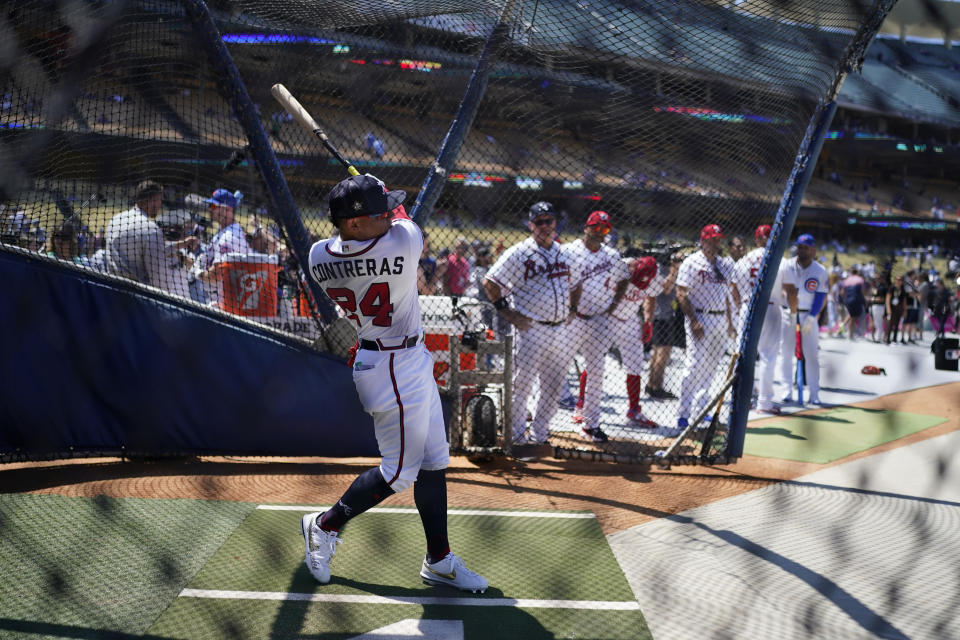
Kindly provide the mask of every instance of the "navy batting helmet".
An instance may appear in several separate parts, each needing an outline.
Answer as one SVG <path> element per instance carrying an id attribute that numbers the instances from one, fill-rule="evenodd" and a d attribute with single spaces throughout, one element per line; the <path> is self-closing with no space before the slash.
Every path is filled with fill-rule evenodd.
<path id="1" fill-rule="evenodd" d="M 551 203 L 544 201 L 540 201 L 531 206 L 528 213 L 528 221 L 532 221 L 542 215 L 549 215 L 556 218 L 556 214 L 553 206 Z"/>

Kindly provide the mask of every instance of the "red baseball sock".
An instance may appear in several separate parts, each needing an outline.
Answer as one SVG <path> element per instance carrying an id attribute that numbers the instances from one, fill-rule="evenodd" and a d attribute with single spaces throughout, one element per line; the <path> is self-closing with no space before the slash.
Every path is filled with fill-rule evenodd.
<path id="1" fill-rule="evenodd" d="M 641 377 L 637 375 L 628 374 L 626 378 L 626 383 L 629 407 L 632 410 L 639 409 L 639 403 L 641 390 L 642 388 Z"/>
<path id="2" fill-rule="evenodd" d="M 587 379 L 587 374 L 586 370 L 581 372 L 579 380 L 579 392 L 577 404 L 576 403 L 577 408 L 582 408 L 584 403 L 584 398 L 585 390 Z"/>

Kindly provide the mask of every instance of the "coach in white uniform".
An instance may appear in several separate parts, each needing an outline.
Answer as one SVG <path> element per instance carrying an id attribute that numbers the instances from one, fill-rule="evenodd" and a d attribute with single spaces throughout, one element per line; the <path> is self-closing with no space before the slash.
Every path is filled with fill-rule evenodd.
<path id="1" fill-rule="evenodd" d="M 784 261 L 782 269 L 782 284 L 787 303 L 782 309 L 781 332 L 781 373 L 788 390 L 783 399 L 784 403 L 792 402 L 795 375 L 796 321 L 799 316 L 802 336 L 801 340 L 805 362 L 805 374 L 809 403 L 819 405 L 819 329 L 818 316 L 825 303 L 828 287 L 828 274 L 825 267 L 815 260 L 817 251 L 813 235 L 803 234 L 796 240 L 797 255 Z"/>
<path id="2" fill-rule="evenodd" d="M 548 426 L 557 409 L 556 399 L 560 394 L 572 353 L 566 343 L 566 324 L 570 315 L 569 256 L 565 247 L 554 241 L 557 221 L 553 206 L 547 202 L 537 202 L 530 208 L 527 218 L 531 237 L 508 248 L 491 267 L 482 282 L 488 296 L 503 318 L 518 329 L 515 355 L 512 429 L 514 443 L 545 443 L 549 435 Z M 528 433 L 526 425 L 527 402 L 535 379 L 539 379 L 539 398 Z"/>
<path id="3" fill-rule="evenodd" d="M 679 395 L 677 430 L 665 430 L 665 435 L 679 435 L 679 430 L 687 427 L 692 408 L 696 414 L 706 405 L 709 388 L 717 372 L 726 370 L 722 363 L 728 337 L 734 335 L 727 295 L 734 264 L 730 258 L 720 256 L 720 242 L 725 237 L 717 224 L 707 224 L 700 232 L 700 249 L 685 259 L 680 267 L 676 282 L 678 303 L 685 316 L 686 344 L 685 367 Z M 695 399 L 699 408 L 693 406 Z"/>
<path id="4" fill-rule="evenodd" d="M 772 267 L 775 280 L 768 304 L 765 309 L 757 309 L 755 313 L 763 313 L 764 317 L 757 349 L 758 359 L 755 375 L 755 381 L 758 388 L 757 411 L 777 415 L 781 412 L 778 406 L 773 403 L 775 366 L 780 347 L 782 287 L 780 276 L 780 260 L 774 258 Z M 741 343 L 751 302 L 771 231 L 771 225 L 760 225 L 755 232 L 755 241 L 756 247 L 737 262 L 734 268 L 731 286 L 733 299 L 740 307 L 737 345 Z"/>
<path id="5" fill-rule="evenodd" d="M 584 388 L 582 408 L 574 420 L 581 423 L 582 435 L 596 442 L 605 442 L 609 439 L 599 426 L 603 393 L 603 382 L 605 371 L 605 356 L 611 345 L 610 313 L 623 297 L 629 282 L 630 272 L 617 250 L 603 242 L 612 229 L 609 216 L 605 211 L 594 211 L 589 215 L 584 228 L 584 236 L 569 244 L 571 271 L 571 307 L 575 315 L 568 328 L 570 353 L 582 352 L 585 362 L 585 369 L 581 376 Z"/>
<path id="6" fill-rule="evenodd" d="M 357 328 L 358 337 L 352 375 L 362 406 L 373 418 L 376 439 L 382 456 L 380 464 L 360 474 L 337 502 L 325 512 L 304 514 L 301 521 L 307 568 L 320 584 L 330 581 L 330 563 L 340 541 L 338 534 L 347 522 L 393 494 L 411 487 L 426 537 L 427 550 L 419 575 L 427 583 L 449 585 L 465 591 L 485 591 L 488 581 L 465 567 L 462 560 L 450 551 L 447 535 L 447 506 L 445 472 L 450 457 L 431 355 L 423 344 L 424 335 L 417 289 L 418 262 L 424 242 L 420 228 L 407 216 L 402 206 L 404 191 L 388 191 L 381 181 L 368 174 L 353 176 L 337 184 L 329 195 L 330 216 L 338 232 L 332 238 L 313 244 L 309 256 L 309 274 Z"/>

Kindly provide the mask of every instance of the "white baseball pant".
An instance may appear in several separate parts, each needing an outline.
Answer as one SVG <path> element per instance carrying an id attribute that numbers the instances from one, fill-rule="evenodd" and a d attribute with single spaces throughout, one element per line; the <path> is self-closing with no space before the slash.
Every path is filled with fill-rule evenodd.
<path id="1" fill-rule="evenodd" d="M 625 321 L 610 315 L 609 325 L 611 332 L 613 344 L 616 344 L 621 355 L 623 367 L 628 375 L 642 376 L 645 358 L 644 345 L 642 338 L 642 324 L 638 317 L 630 318 Z"/>
<path id="2" fill-rule="evenodd" d="M 758 394 L 757 409 L 772 409 L 774 405 L 774 388 L 775 366 L 781 345 L 781 306 L 772 302 L 767 304 L 757 348 L 758 361 L 756 365 L 754 379 Z M 743 305 L 740 314 L 741 320 L 740 333 L 742 337 L 748 310 L 747 305 Z"/>
<path id="3" fill-rule="evenodd" d="M 704 337 L 699 339 L 694 337 L 689 320 L 685 319 L 686 344 L 684 373 L 681 383 L 678 406 L 678 418 L 691 418 L 705 407 L 709 399 L 707 393 L 718 370 L 726 371 L 726 367 L 722 365 L 724 353 L 728 342 L 726 315 L 718 315 L 697 314 L 704 331 Z M 693 406 L 695 399 L 697 407 Z"/>
<path id="4" fill-rule="evenodd" d="M 583 405 L 581 411 L 584 421 L 583 426 L 591 429 L 599 426 L 603 393 L 603 383 L 605 372 L 605 356 L 611 345 L 610 324 L 609 316 L 602 313 L 587 319 L 576 316 L 566 330 L 570 339 L 569 352 L 574 353 L 581 352 L 584 357 L 587 376 Z"/>
<path id="5" fill-rule="evenodd" d="M 786 395 L 792 396 L 795 385 L 796 361 L 796 317 L 787 309 L 781 309 L 781 342 L 780 357 L 781 375 L 789 391 Z M 819 326 L 815 325 L 809 333 L 803 335 L 801 340 L 805 362 L 805 400 L 811 402 L 819 402 Z M 808 311 L 801 311 L 800 316 L 801 320 L 808 315 Z"/>
<path id="6" fill-rule="evenodd" d="M 529 329 L 517 332 L 514 366 L 513 420 L 512 425 L 514 438 L 519 437 L 526 429 L 527 402 L 535 380 L 539 379 L 539 396 L 531 427 L 531 433 L 537 440 L 545 440 L 549 434 L 548 427 L 558 408 L 557 399 L 565 380 L 572 352 L 566 342 L 567 326 L 563 324 L 552 326 L 534 321 Z"/>
<path id="7" fill-rule="evenodd" d="M 389 351 L 359 350 L 353 371 L 353 378 L 362 406 L 373 417 L 376 438 L 381 455 L 380 472 L 394 491 L 401 492 L 413 484 L 421 468 L 430 471 L 447 468 L 449 460 L 449 450 L 438 390 L 433 375 L 433 358 L 422 343 L 414 347 Z"/>

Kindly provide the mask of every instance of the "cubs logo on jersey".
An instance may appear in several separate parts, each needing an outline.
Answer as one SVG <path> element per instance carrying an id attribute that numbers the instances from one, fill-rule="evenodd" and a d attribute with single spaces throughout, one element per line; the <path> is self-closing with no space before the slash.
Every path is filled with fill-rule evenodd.
<path id="1" fill-rule="evenodd" d="M 819 285 L 819 280 L 815 278 L 809 278 L 805 281 L 804 286 L 805 290 L 811 293 L 816 293 L 817 289 Z"/>

